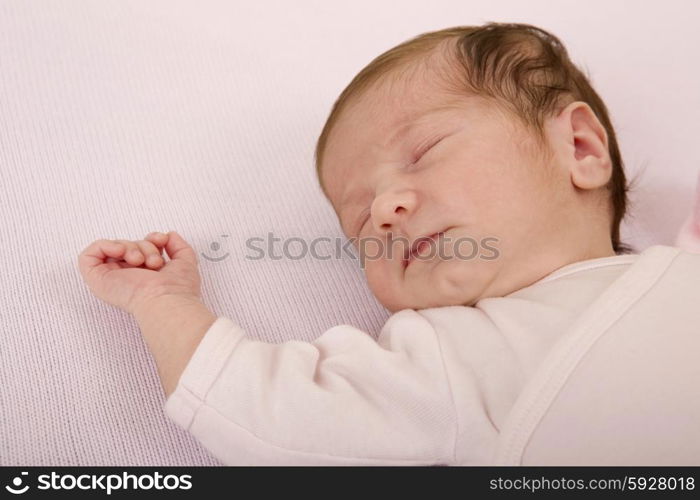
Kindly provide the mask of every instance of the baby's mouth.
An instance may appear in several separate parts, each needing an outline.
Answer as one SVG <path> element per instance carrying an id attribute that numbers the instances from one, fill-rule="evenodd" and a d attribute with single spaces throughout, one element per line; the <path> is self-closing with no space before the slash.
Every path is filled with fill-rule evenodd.
<path id="1" fill-rule="evenodd" d="M 405 268 L 413 262 L 416 256 L 426 256 L 430 254 L 432 245 L 431 240 L 437 242 L 440 236 L 444 234 L 444 231 L 427 236 L 417 238 L 413 243 L 410 248 L 405 251 L 403 259 L 403 267 Z"/>

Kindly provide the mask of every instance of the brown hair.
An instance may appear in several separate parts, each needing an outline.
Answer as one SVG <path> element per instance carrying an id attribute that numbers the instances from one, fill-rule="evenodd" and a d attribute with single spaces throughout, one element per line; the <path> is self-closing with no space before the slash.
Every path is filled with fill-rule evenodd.
<path id="1" fill-rule="evenodd" d="M 485 97 L 520 121 L 532 132 L 542 150 L 547 150 L 543 121 L 549 116 L 555 115 L 570 102 L 582 101 L 588 104 L 607 132 L 609 154 L 612 162 L 612 174 L 606 188 L 610 193 L 611 217 L 611 240 L 615 253 L 629 253 L 635 250 L 620 241 L 619 228 L 626 211 L 628 187 L 621 155 L 614 130 L 606 107 L 583 73 L 572 63 L 564 46 L 556 36 L 529 24 L 491 22 L 480 26 L 459 26 L 421 34 L 400 44 L 378 56 L 357 74 L 336 100 L 318 139 L 315 152 L 316 171 L 320 183 L 323 156 L 331 130 L 350 101 L 385 76 L 402 74 L 400 70 L 415 67 L 417 63 L 427 61 L 432 54 L 444 55 L 450 71 L 440 71 L 439 75 L 454 92 Z"/>

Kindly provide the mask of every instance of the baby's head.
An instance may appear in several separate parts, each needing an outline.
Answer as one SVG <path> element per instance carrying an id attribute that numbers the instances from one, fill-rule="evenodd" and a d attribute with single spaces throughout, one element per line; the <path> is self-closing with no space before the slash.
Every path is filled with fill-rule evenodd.
<path id="1" fill-rule="evenodd" d="M 365 67 L 339 96 L 320 135 L 316 150 L 316 164 L 320 185 L 335 210 L 345 236 L 355 239 L 372 293 L 391 311 L 453 305 L 474 305 L 480 298 L 505 296 L 572 262 L 629 252 L 630 248 L 620 242 L 619 227 L 625 212 L 627 186 L 621 157 L 607 108 L 556 37 L 531 25 L 490 23 L 481 27 L 457 27 L 420 35 L 385 52 Z M 422 256 L 408 250 L 421 240 L 431 242 L 421 246 Z"/>

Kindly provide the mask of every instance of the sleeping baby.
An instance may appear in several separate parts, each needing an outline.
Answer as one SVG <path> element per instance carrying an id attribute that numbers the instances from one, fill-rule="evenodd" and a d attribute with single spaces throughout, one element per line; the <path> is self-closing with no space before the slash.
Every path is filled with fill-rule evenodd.
<path id="1" fill-rule="evenodd" d="M 635 312 L 661 307 L 645 297 L 680 265 L 685 273 L 700 274 L 700 258 L 671 247 L 653 246 L 638 255 L 620 241 L 619 227 L 625 213 L 627 185 L 621 155 L 606 106 L 555 36 L 528 24 L 489 23 L 482 26 L 463 26 L 422 34 L 379 55 L 357 75 L 336 100 L 316 146 L 316 165 L 320 186 L 337 215 L 341 229 L 358 250 L 369 288 L 391 313 L 376 342 L 368 333 L 349 325 L 333 326 L 313 342 L 291 341 L 275 344 L 250 339 L 230 318 L 215 316 L 201 301 L 197 253 L 177 232 L 152 233 L 139 241 L 98 239 L 79 255 L 79 269 L 89 289 L 99 298 L 134 315 L 152 354 L 167 398 L 164 411 L 225 465 L 487 465 L 495 462 L 511 411 L 530 380 L 551 359 L 554 346 L 585 328 L 609 337 L 632 325 L 641 332 L 652 327 Z M 697 278 L 676 286 L 697 297 Z"/>

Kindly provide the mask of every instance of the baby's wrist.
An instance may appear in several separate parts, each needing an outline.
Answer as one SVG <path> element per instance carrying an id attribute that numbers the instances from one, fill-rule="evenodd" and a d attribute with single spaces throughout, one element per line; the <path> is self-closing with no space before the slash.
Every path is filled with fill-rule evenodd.
<path id="1" fill-rule="evenodd" d="M 155 315 L 161 315 L 176 308 L 188 308 L 194 305 L 203 305 L 201 299 L 195 295 L 175 294 L 168 293 L 140 300 L 133 308 L 131 312 L 137 321 L 140 322 Z"/>
<path id="2" fill-rule="evenodd" d="M 134 313 L 146 343 L 156 363 L 159 375 L 166 397 L 173 392 L 182 373 L 195 350 L 207 331 L 216 320 L 216 315 L 205 306 L 197 296 L 163 295 L 141 303 Z"/>

